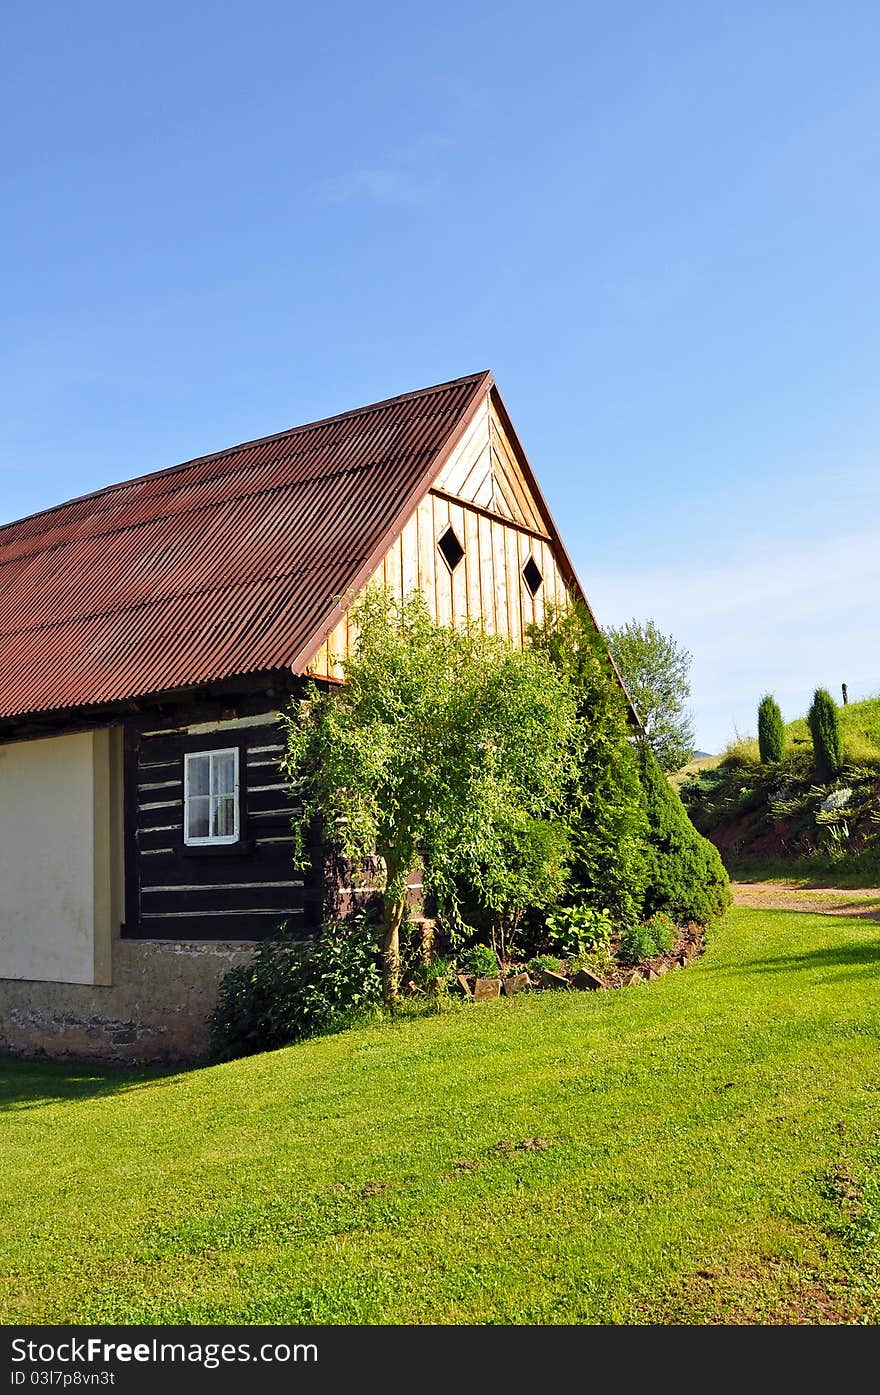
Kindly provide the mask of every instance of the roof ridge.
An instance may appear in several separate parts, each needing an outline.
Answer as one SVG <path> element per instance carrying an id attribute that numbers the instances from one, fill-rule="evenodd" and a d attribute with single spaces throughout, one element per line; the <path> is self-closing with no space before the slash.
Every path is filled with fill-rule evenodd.
<path id="1" fill-rule="evenodd" d="M 313 420 L 261 437 L 248 440 L 156 470 L 113 483 L 0 524 L 0 538 L 6 530 L 49 515 L 76 504 L 101 497 L 148 480 L 155 480 L 214 460 L 218 460 L 248 448 L 262 445 L 337 422 L 368 414 L 398 403 L 428 397 L 443 390 L 482 380 L 488 384 L 493 381 L 490 369 L 400 394 L 326 417 Z"/>

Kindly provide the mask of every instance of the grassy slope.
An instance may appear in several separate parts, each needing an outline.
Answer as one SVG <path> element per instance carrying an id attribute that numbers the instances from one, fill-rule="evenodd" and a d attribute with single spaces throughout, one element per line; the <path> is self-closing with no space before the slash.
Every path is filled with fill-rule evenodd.
<path id="1" fill-rule="evenodd" d="M 864 760 L 880 761 L 880 697 L 838 707 L 843 744 L 847 758 L 856 762 Z M 785 724 L 789 753 L 811 752 L 811 740 L 805 716 Z M 677 789 L 683 780 L 703 770 L 714 769 L 725 759 L 723 753 L 695 760 L 684 766 L 671 777 Z M 758 761 L 757 738 L 743 737 L 731 743 L 731 747 L 748 754 L 754 761 Z"/>
<path id="2" fill-rule="evenodd" d="M 702 962 L 653 984 L 604 995 L 539 995 L 320 1040 L 243 1062 L 171 1076 L 119 1075 L 40 1064 L 0 1063 L 0 1315 L 7 1321 L 508 1322 L 683 1320 L 821 1320 L 873 1316 L 867 1251 L 856 1251 L 832 1234 L 851 1204 L 846 1196 L 877 1164 L 870 1151 L 880 1122 L 879 925 L 852 919 L 738 909 L 725 918 Z M 493 1153 L 494 1144 L 537 1136 L 553 1147 Z"/>
<path id="3" fill-rule="evenodd" d="M 843 746 L 852 760 L 880 758 L 880 697 L 838 707 Z M 787 738 L 795 750 L 811 750 L 810 736 L 806 718 L 802 717 L 786 725 Z"/>

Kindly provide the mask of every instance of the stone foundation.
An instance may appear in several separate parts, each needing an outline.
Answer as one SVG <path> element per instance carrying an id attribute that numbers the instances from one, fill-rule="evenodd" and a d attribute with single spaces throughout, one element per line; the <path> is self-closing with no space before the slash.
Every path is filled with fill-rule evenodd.
<path id="1" fill-rule="evenodd" d="M 204 1060 L 209 1046 L 205 1020 L 215 1003 L 220 978 L 231 968 L 247 960 L 256 946 L 252 943 L 115 940 L 112 944 L 112 982 L 107 986 L 0 979 L 0 1052 L 125 1063 L 177 1063 Z"/>

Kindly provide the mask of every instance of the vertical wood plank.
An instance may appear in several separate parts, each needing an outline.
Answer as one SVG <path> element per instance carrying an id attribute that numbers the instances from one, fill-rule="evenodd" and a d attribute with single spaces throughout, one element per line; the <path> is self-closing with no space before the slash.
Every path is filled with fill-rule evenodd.
<path id="1" fill-rule="evenodd" d="M 436 618 L 439 624 L 451 625 L 453 620 L 453 575 L 436 545 L 437 542 L 450 523 L 450 507 L 447 501 L 431 495 L 430 500 L 433 513 L 434 560 L 436 584 Z"/>
<path id="2" fill-rule="evenodd" d="M 478 521 L 478 515 L 469 510 L 464 510 L 465 544 L 466 553 L 464 563 L 466 570 L 467 604 L 466 608 L 468 619 L 485 623 L 484 608 L 481 594 L 480 577 L 480 543 Z"/>
<path id="3" fill-rule="evenodd" d="M 492 524 L 485 516 L 478 515 L 478 526 L 480 567 L 480 583 L 483 613 L 485 618 L 487 633 L 498 633 L 498 620 L 496 608 L 496 600 L 495 581 L 492 550 Z"/>
<path id="4" fill-rule="evenodd" d="M 452 624 L 460 625 L 467 621 L 469 608 L 468 591 L 468 538 L 466 526 L 466 514 L 464 508 L 453 505 L 448 505 L 449 520 L 464 550 L 465 555 L 452 575 L 451 602 Z"/>
<path id="5" fill-rule="evenodd" d="M 514 645 L 521 648 L 523 640 L 523 620 L 522 597 L 525 589 L 519 572 L 517 534 L 514 529 L 502 528 L 504 539 L 508 596 L 509 630 L 509 638 Z"/>
<path id="6" fill-rule="evenodd" d="M 496 622 L 498 634 L 509 637 L 511 628 L 508 610 L 508 593 L 505 536 L 506 530 L 504 526 L 494 521 L 490 523 L 492 542 L 492 553 L 495 582 Z"/>
<path id="7" fill-rule="evenodd" d="M 430 614 L 436 619 L 437 611 L 435 566 L 436 542 L 434 536 L 433 498 L 429 494 L 421 501 L 417 513 L 418 545 L 418 588 L 423 594 Z"/>
<path id="8" fill-rule="evenodd" d="M 418 545 L 418 531 L 417 518 L 415 513 L 405 526 L 401 536 L 402 561 L 401 576 L 402 589 L 404 594 L 411 594 L 418 589 L 419 564 Z"/>
<path id="9" fill-rule="evenodd" d="M 539 590 L 537 599 L 532 597 L 522 578 L 522 570 L 530 555 L 535 556 L 536 563 L 540 566 L 540 561 L 529 538 L 521 532 L 518 536 L 517 552 L 518 572 L 518 582 L 520 589 L 524 637 L 527 632 L 529 625 L 540 622 L 538 610 L 538 603 L 543 591 L 543 587 Z"/>

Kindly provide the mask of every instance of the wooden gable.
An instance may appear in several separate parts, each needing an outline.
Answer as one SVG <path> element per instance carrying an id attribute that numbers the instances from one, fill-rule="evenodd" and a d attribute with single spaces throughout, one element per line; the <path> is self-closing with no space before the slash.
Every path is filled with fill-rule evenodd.
<path id="1" fill-rule="evenodd" d="M 529 624 L 542 621 L 546 604 L 566 605 L 572 590 L 581 593 L 543 501 L 531 483 L 530 471 L 494 388 L 481 397 L 460 436 L 433 481 L 368 581 L 385 586 L 398 597 L 420 589 L 434 618 L 444 624 L 481 619 L 488 632 L 500 634 L 521 646 Z M 316 652 L 307 670 L 314 676 L 341 680 L 341 662 L 349 652 L 352 637 L 350 620 L 345 613 Z M 438 544 L 451 526 L 463 556 L 451 567 Z"/>

